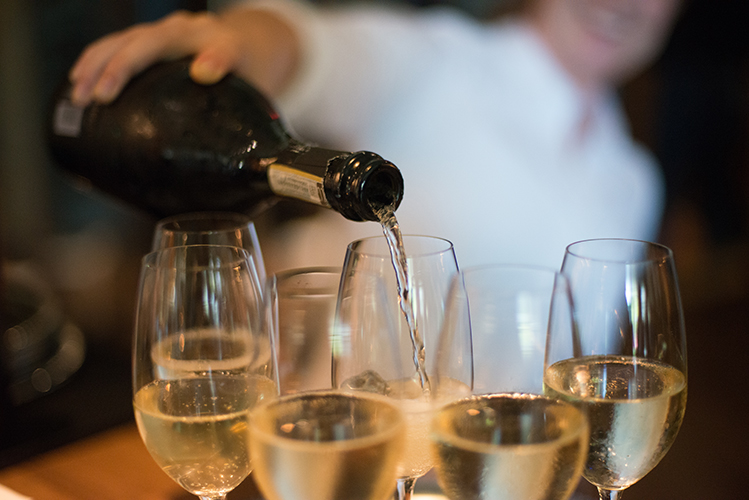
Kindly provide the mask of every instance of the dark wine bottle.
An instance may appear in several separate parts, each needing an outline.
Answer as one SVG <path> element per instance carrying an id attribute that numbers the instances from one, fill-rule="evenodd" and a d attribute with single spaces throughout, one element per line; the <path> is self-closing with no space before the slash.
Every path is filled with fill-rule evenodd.
<path id="1" fill-rule="evenodd" d="M 87 179 L 96 187 L 159 217 L 193 211 L 246 211 L 275 196 L 295 198 L 334 209 L 350 220 L 378 220 L 377 210 L 396 211 L 403 195 L 403 178 L 396 166 L 374 153 L 363 151 L 353 153 L 319 148 L 295 139 L 289 134 L 269 101 L 255 89 L 239 78 L 231 75 L 213 85 L 200 85 L 191 80 L 188 73 L 189 61 L 181 60 L 154 65 L 134 78 L 111 105 L 93 104 L 83 108 L 70 103 L 70 84 L 63 84 L 53 99 L 49 123 L 49 146 L 54 159 L 65 169 Z"/>

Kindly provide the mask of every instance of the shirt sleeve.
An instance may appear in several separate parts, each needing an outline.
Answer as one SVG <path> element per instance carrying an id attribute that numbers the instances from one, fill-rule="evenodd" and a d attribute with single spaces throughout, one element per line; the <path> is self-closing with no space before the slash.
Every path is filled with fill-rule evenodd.
<path id="1" fill-rule="evenodd" d="M 420 85 L 450 48 L 450 34 L 460 30 L 467 20 L 435 8 L 428 14 L 411 8 L 364 4 L 319 8 L 299 0 L 254 0 L 248 3 L 258 8 L 272 10 L 293 26 L 301 40 L 302 52 L 301 65 L 294 79 L 276 102 L 279 110 L 294 132 L 306 139 L 339 147 L 355 141 L 367 129 L 369 120 L 418 90 Z"/>

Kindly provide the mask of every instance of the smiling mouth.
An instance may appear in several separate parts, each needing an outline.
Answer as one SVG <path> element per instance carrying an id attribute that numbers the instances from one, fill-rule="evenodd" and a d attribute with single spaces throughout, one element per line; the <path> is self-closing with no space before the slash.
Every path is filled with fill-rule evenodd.
<path id="1" fill-rule="evenodd" d="M 583 20 L 587 30 L 597 38 L 609 43 L 619 43 L 632 35 L 632 29 L 636 24 L 638 10 L 627 2 L 605 2 L 604 6 L 600 0 L 585 0 L 578 5 L 579 14 Z"/>

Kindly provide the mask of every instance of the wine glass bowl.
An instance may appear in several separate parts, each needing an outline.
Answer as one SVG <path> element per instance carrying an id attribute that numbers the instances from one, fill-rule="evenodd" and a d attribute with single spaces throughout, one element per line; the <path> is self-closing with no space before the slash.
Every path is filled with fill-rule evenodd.
<path id="1" fill-rule="evenodd" d="M 133 403 L 138 429 L 149 453 L 163 470 L 186 490 L 204 499 L 219 500 L 244 480 L 251 470 L 248 448 L 248 421 L 250 409 L 263 400 L 277 396 L 277 387 L 273 339 L 262 328 L 263 303 L 253 263 L 245 250 L 234 247 L 207 245 L 194 245 L 168 248 L 146 255 L 142 261 L 133 358 Z"/>
<path id="2" fill-rule="evenodd" d="M 446 303 L 446 313 L 432 374 L 439 378 L 445 374 L 470 372 L 473 396 L 447 405 L 439 410 L 432 423 L 431 437 L 438 463 L 437 478 L 442 489 L 451 500 L 465 500 L 490 498 L 502 500 L 565 500 L 571 495 L 579 480 L 587 450 L 589 434 L 586 416 L 575 406 L 545 395 L 543 381 L 545 348 L 548 332 L 553 329 L 571 335 L 574 328 L 572 304 L 566 277 L 551 269 L 513 265 L 488 265 L 461 270 L 453 279 Z"/>
<path id="3" fill-rule="evenodd" d="M 461 270 L 454 278 L 448 295 L 443 330 L 436 356 L 437 372 L 442 373 L 459 369 L 451 358 L 462 360 L 461 371 L 471 370 L 473 394 L 519 392 L 543 394 L 543 375 L 547 333 L 551 327 L 562 335 L 571 335 L 574 327 L 572 305 L 567 278 L 549 268 L 508 264 L 490 264 Z M 464 332 L 471 332 L 467 338 Z"/>
<path id="4" fill-rule="evenodd" d="M 269 500 L 383 500 L 390 496 L 403 443 L 404 421 L 400 409 L 386 398 L 366 393 L 349 393 L 331 390 L 303 392 L 287 395 L 256 408 L 252 413 L 250 428 L 250 451 L 256 466 L 253 474 L 261 492 Z"/>
<path id="5" fill-rule="evenodd" d="M 457 271 L 457 261 L 450 241 L 435 237 L 406 235 L 402 239 L 404 249 L 391 251 L 386 237 L 367 238 L 353 242 L 348 247 L 344 263 L 336 310 L 333 345 L 333 380 L 335 387 L 351 390 L 367 391 L 386 395 L 404 411 L 406 424 L 405 448 L 398 472 L 397 497 L 401 499 L 410 498 L 416 479 L 427 473 L 434 466 L 429 441 L 429 423 L 434 410 L 442 402 L 469 394 L 466 380 L 442 378 L 431 380 L 429 376 L 429 360 L 426 353 L 432 346 L 436 347 L 444 315 L 444 299 L 452 277 Z"/>
<path id="6" fill-rule="evenodd" d="M 686 337 L 680 296 L 672 251 L 666 247 L 650 242 L 621 239 L 601 239 L 577 242 L 567 247 L 561 271 L 569 278 L 577 326 L 573 335 L 550 333 L 546 356 L 545 381 L 548 392 L 577 405 L 586 411 L 591 425 L 591 441 L 584 477 L 598 488 L 600 499 L 617 499 L 622 491 L 638 481 L 657 465 L 673 443 L 683 420 L 687 396 Z"/>

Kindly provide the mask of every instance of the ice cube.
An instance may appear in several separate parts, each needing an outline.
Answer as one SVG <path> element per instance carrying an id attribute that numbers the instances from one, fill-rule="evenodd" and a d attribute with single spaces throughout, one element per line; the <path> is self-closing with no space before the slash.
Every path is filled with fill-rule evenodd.
<path id="1" fill-rule="evenodd" d="M 388 396 L 390 392 L 390 388 L 387 382 L 376 372 L 372 370 L 367 370 L 359 374 L 346 379 L 341 385 L 342 389 L 359 390 L 375 393 Z"/>

